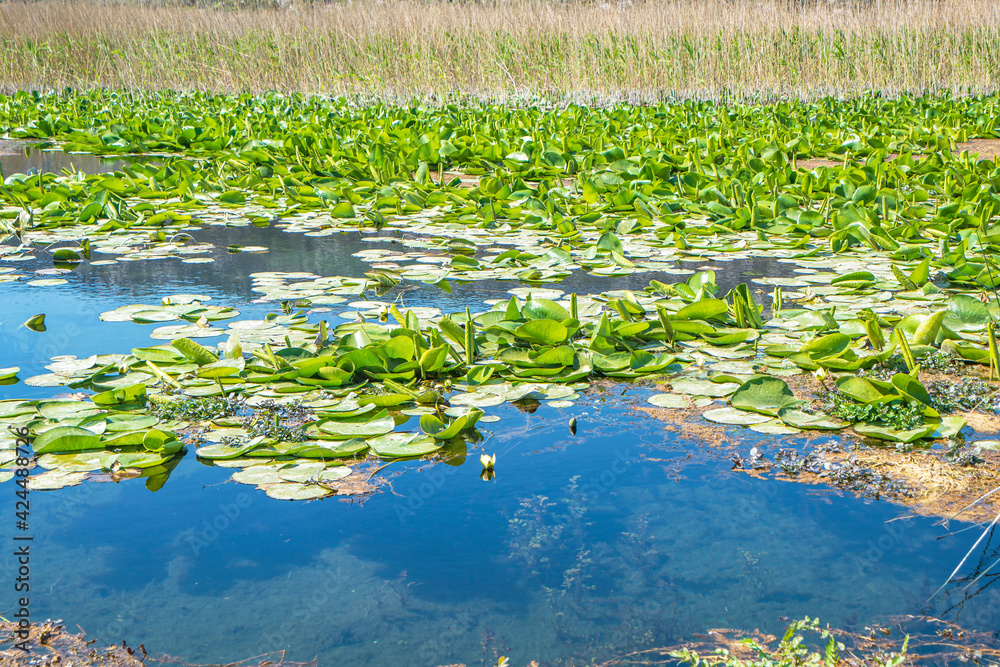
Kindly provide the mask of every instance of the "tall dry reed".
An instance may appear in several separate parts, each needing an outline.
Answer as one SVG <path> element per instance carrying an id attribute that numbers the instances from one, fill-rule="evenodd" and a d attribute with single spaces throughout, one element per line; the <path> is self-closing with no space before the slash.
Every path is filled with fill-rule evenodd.
<path id="1" fill-rule="evenodd" d="M 436 98 L 467 95 L 506 100 L 537 97 L 645 101 L 668 97 L 757 98 L 850 95 L 872 89 L 896 93 L 994 91 L 1000 79 L 1000 4 L 994 0 L 876 0 L 864 3 L 758 0 L 684 0 L 601 2 L 523 0 L 487 2 L 440 2 L 433 0 L 356 0 L 327 4 L 295 5 L 282 8 L 246 10 L 127 4 L 8 2 L 0 4 L 0 82 L 7 90 L 76 88 L 171 89 L 259 92 L 269 90 L 356 94 L 386 98 Z"/>

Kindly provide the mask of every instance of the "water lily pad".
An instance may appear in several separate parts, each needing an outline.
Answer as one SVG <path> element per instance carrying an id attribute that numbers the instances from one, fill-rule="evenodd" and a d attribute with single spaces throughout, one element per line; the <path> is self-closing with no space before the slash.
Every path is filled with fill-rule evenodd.
<path id="1" fill-rule="evenodd" d="M 100 436 L 89 430 L 77 427 L 63 426 L 49 429 L 33 440 L 33 448 L 36 454 L 63 452 L 73 452 L 100 448 Z"/>
<path id="2" fill-rule="evenodd" d="M 90 474 L 84 471 L 66 472 L 57 469 L 46 472 L 39 475 L 31 475 L 28 479 L 28 488 L 34 491 L 49 490 L 54 490 L 81 484 Z"/>
<path id="3" fill-rule="evenodd" d="M 759 424 L 771 421 L 771 417 L 735 409 L 730 407 L 706 411 L 703 415 L 705 419 L 712 422 L 724 424 L 739 425 L 744 425 Z"/>
<path id="4" fill-rule="evenodd" d="M 45 325 L 45 313 L 35 315 L 28 319 L 24 324 L 25 327 L 34 332 L 45 332 L 47 329 Z"/>
<path id="5" fill-rule="evenodd" d="M 798 405 L 803 402 L 796 399 L 787 384 L 781 379 L 770 377 L 759 377 L 748 381 L 739 387 L 731 397 L 730 402 L 733 407 L 770 416 L 777 416 L 780 410 Z"/>
<path id="6" fill-rule="evenodd" d="M 894 429 L 884 425 L 875 423 L 860 423 L 854 425 L 854 430 L 858 433 L 865 436 L 878 439 L 904 443 L 909 443 L 928 436 L 933 433 L 935 429 L 935 425 L 926 425 L 913 429 L 904 430 Z"/>
<path id="7" fill-rule="evenodd" d="M 301 501 L 317 499 L 332 495 L 335 491 L 318 484 L 306 484 L 287 482 L 282 483 L 274 483 L 266 485 L 265 490 L 267 496 L 278 500 Z"/>
<path id="8" fill-rule="evenodd" d="M 353 471 L 350 467 L 342 465 L 332 466 L 327 466 L 321 463 L 316 464 L 310 463 L 283 467 L 278 472 L 279 477 L 285 481 L 302 483 L 311 482 L 331 482 L 339 480 L 351 475 Z"/>
<path id="9" fill-rule="evenodd" d="M 752 424 L 748 427 L 755 432 L 770 435 L 791 435 L 801 433 L 800 429 L 789 426 L 783 423 L 779 420 L 772 420 L 767 422 L 756 424 Z"/>
<path id="10" fill-rule="evenodd" d="M 322 422 L 318 427 L 323 433 L 336 439 L 345 439 L 376 436 L 391 432 L 396 424 L 386 410 L 382 410 L 367 421 L 356 422 L 331 420 Z"/>
<path id="11" fill-rule="evenodd" d="M 35 279 L 27 282 L 26 284 L 35 287 L 45 287 L 62 285 L 68 283 L 68 280 L 64 279 Z"/>
<path id="12" fill-rule="evenodd" d="M 454 405 L 465 405 L 475 407 L 493 407 L 504 403 L 507 399 L 503 396 L 495 393 L 477 393 L 456 394 L 449 397 L 449 401 Z"/>
<path id="13" fill-rule="evenodd" d="M 441 448 L 442 442 L 432 437 L 415 434 L 396 433 L 370 439 L 368 443 L 373 453 L 380 457 L 389 459 L 417 457 L 432 453 Z"/>
<path id="14" fill-rule="evenodd" d="M 790 426 L 806 430 L 839 430 L 850 426 L 849 422 L 819 414 L 811 414 L 795 408 L 784 408 L 779 413 L 780 420 Z"/>
<path id="15" fill-rule="evenodd" d="M 707 380 L 701 380 L 683 379 L 671 381 L 671 386 L 674 391 L 681 394 L 709 396 L 712 397 L 724 397 L 729 395 L 736 391 L 741 385 L 728 382 L 718 383 Z"/>
<path id="16" fill-rule="evenodd" d="M 647 400 L 647 402 L 657 407 L 676 409 L 683 409 L 691 407 L 691 401 L 687 396 L 679 394 L 662 393 L 651 396 Z"/>
<path id="17" fill-rule="evenodd" d="M 246 468 L 233 473 L 232 478 L 233 480 L 241 483 L 254 485 L 273 484 L 283 481 L 279 474 L 279 470 L 280 466 L 270 465 L 260 465 Z"/>

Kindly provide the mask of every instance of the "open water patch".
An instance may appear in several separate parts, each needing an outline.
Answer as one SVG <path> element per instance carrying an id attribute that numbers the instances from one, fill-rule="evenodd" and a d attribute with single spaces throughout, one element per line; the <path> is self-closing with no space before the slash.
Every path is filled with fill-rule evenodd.
<path id="1" fill-rule="evenodd" d="M 927 600 L 963 553 L 960 543 L 937 541 L 941 530 L 928 518 L 899 518 L 896 507 L 830 491 L 731 475 L 727 458 L 704 453 L 696 441 L 664 438 L 651 420 L 628 416 L 622 406 L 593 404 L 573 409 L 582 427 L 576 438 L 565 429 L 566 411 L 543 407 L 531 415 L 504 408 L 498 437 L 487 439 L 484 448 L 498 453 L 497 478 L 484 484 L 473 456 L 459 467 L 412 465 L 391 480 L 393 493 L 372 497 L 361 506 L 340 502 L 280 503 L 225 480 L 224 470 L 185 465 L 154 495 L 135 485 L 89 485 L 39 496 L 38 521 L 47 526 L 37 576 L 49 586 L 38 612 L 84 626 L 99 642 L 127 639 L 192 662 L 219 662 L 285 649 L 290 659 L 353 664 L 397 662 L 412 664 L 490 663 L 499 652 L 516 663 L 571 664 L 607 660 L 633 650 L 674 644 L 709 627 L 753 627 L 780 633 L 783 617 L 821 614 L 824 621 L 855 632 L 891 613 L 941 613 L 965 594 L 956 587 L 930 605 Z M 989 587 L 950 613 L 955 620 L 980 627 L 997 627 L 997 595 Z"/>

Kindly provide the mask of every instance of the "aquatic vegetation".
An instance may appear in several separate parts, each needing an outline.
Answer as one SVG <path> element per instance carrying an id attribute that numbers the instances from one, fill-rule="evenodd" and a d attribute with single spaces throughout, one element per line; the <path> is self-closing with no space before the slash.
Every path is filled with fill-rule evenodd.
<path id="1" fill-rule="evenodd" d="M 937 381 L 931 382 L 928 388 L 935 407 L 942 412 L 967 411 L 976 410 L 986 412 L 997 412 L 1000 408 L 1000 399 L 996 386 L 982 379 L 965 377 L 957 381 Z"/>
<path id="2" fill-rule="evenodd" d="M 842 639 L 846 633 L 833 631 L 819 625 L 818 619 L 807 618 L 791 622 L 776 647 L 771 648 L 762 636 L 746 637 L 738 642 L 732 641 L 725 647 L 720 647 L 710 653 L 699 653 L 686 647 L 669 653 L 670 657 L 682 663 L 697 667 L 704 665 L 723 665 L 727 667 L 795 667 L 803 665 L 821 665 L 832 667 L 843 664 L 870 664 L 882 667 L 894 667 L 907 663 L 908 656 L 909 637 L 905 638 L 898 651 L 886 652 L 867 645 L 868 651 L 850 652 Z M 818 640 L 806 640 L 807 635 L 818 635 Z M 818 641 L 823 650 L 810 647 Z"/>
<path id="3" fill-rule="evenodd" d="M 861 402 L 841 392 L 827 392 L 824 398 L 824 412 L 852 423 L 859 422 L 879 422 L 895 430 L 904 431 L 917 428 L 923 424 L 923 411 L 918 403 L 905 401 L 901 399 L 888 402 L 883 401 L 868 403 Z"/>
<path id="4" fill-rule="evenodd" d="M 821 588 L 814 577 L 779 586 L 801 563 L 747 534 L 815 535 L 809 552 L 847 600 L 840 534 L 861 549 L 869 535 L 829 529 L 844 506 L 878 522 L 897 511 L 827 494 L 835 514 L 803 513 L 794 486 L 724 474 L 728 453 L 737 468 L 897 501 L 924 514 L 942 515 L 997 485 L 997 443 L 967 434 L 989 430 L 987 415 L 962 413 L 996 404 L 1000 183 L 994 144 L 999 97 L 820 100 L 749 106 L 686 102 L 643 107 L 392 106 L 295 95 L 143 94 L 67 91 L 0 96 L 0 134 L 52 149 L 144 158 L 109 173 L 5 173 L 0 190 L 0 291 L 69 295 L 75 283 L 133 266 L 152 276 L 134 303 L 117 299 L 87 315 L 99 329 L 153 340 L 53 357 L 38 371 L 38 353 L 0 373 L 11 399 L 0 401 L 0 419 L 33 439 L 32 490 L 88 485 L 50 501 L 103 489 L 122 495 L 161 488 L 182 460 L 214 483 L 201 497 L 229 498 L 256 523 L 291 511 L 302 518 L 295 530 L 341 541 L 360 531 L 372 550 L 437 570 L 458 549 L 496 560 L 481 571 L 519 581 L 529 614 L 557 643 L 587 646 L 587 663 L 686 632 L 690 603 L 710 581 L 720 591 L 709 607 L 720 623 L 755 607 L 771 612 Z M 664 483 L 645 463 L 632 481 L 620 471 L 651 453 L 609 456 L 618 446 L 681 447 L 653 424 L 623 429 L 615 408 L 639 400 L 737 444 L 723 455 L 691 437 L 683 447 L 713 484 Z M 390 618 L 347 603 L 367 596 L 378 607 L 386 586 L 353 589 L 364 569 L 355 561 L 328 601 L 372 632 L 343 638 L 370 652 L 409 632 L 386 629 L 438 604 L 408 607 L 405 572 L 390 586 L 401 603 Z M 285 508 L 269 501 L 359 498 L 396 482 L 395 513 L 404 531 L 348 525 L 329 503 Z M 152 282 L 165 265 L 194 270 L 216 260 L 240 290 Z M 190 534 L 161 550 L 173 559 L 151 602 L 182 600 Z M 196 538 L 220 554 L 194 566 L 202 586 L 239 572 L 224 541 L 243 546 L 238 527 L 223 540 Z M 465 524 L 484 528 L 465 543 L 427 539 L 471 481 Z M 481 631 L 484 656 L 509 654 L 504 630 L 443 614 L 439 625 L 462 637 Z M 311 262 L 307 272 L 279 261 L 308 243 L 351 248 L 357 263 Z M 790 635 L 777 656 L 762 647 L 752 661 L 819 662 Z M 317 572 L 305 571 L 297 591 L 283 570 L 273 582 L 297 605 L 315 588 Z M 906 540 L 909 557 L 886 558 L 882 566 L 920 573 L 921 540 Z M 324 637 L 333 617 L 316 608 L 296 632 Z M 488 498 L 512 497 L 524 498 L 499 530 Z M 412 536 L 444 554 L 432 562 L 390 541 Z M 1 433 L 0 482 L 13 476 L 14 439 Z M 39 321 L 24 338 L 54 345 L 59 314 L 52 309 L 48 333 Z M 814 449 L 789 451 L 783 436 L 826 432 Z M 468 610 L 494 595 L 486 587 L 454 588 Z M 248 589 L 234 601 L 257 601 L 267 575 L 240 577 Z M 687 557 L 697 535 L 709 536 L 705 559 Z M 236 524 L 227 504 L 206 528 Z M 747 498 L 750 485 L 781 496 Z M 560 449 L 577 451 L 547 467 Z M 541 452 L 511 452 L 520 441 Z M 443 475 L 465 465 L 454 485 Z M 44 309 L 31 303 L 16 321 Z M 719 532 L 715 514 L 734 522 Z"/>
<path id="5" fill-rule="evenodd" d="M 124 641 L 107 646 L 95 646 L 95 640 L 82 632 L 74 634 L 58 621 L 48 620 L 42 623 L 33 624 L 27 628 L 25 636 L 19 637 L 17 633 L 17 624 L 4 619 L 0 623 L 5 638 L 0 644 L 0 658 L 12 665 L 22 662 L 25 649 L 18 645 L 23 644 L 31 654 L 40 656 L 40 660 L 50 664 L 69 663 L 85 667 L 141 667 L 151 658 L 143 644 L 133 649 Z M 307 667 L 315 662 L 308 663 L 285 660 L 280 651 L 270 656 L 258 656 L 241 662 L 246 666 Z"/>
<path id="6" fill-rule="evenodd" d="M 986 294 L 1000 279 L 995 163 L 957 150 L 972 137 L 992 137 L 997 98 L 859 99 L 751 107 L 689 102 L 649 107 L 526 109 L 479 105 L 417 109 L 294 96 L 67 93 L 0 96 L 0 131 L 13 138 L 54 142 L 65 150 L 117 155 L 158 153 L 158 162 L 135 162 L 112 174 L 8 174 L 0 191 L 0 217 L 12 244 L 0 246 L 0 263 L 50 255 L 61 273 L 89 264 L 171 258 L 196 263 L 211 260 L 198 230 L 213 225 L 273 226 L 318 238 L 358 230 L 375 246 L 356 254 L 371 267 L 361 277 L 270 271 L 249 275 L 257 300 L 277 308 L 262 319 L 241 319 L 239 311 L 199 294 L 177 294 L 104 312 L 102 321 L 152 325 L 157 345 L 82 359 L 58 359 L 25 384 L 93 393 L 84 401 L 5 401 L 0 414 L 28 427 L 46 449 L 47 486 L 76 483 L 104 469 L 153 469 L 179 455 L 184 434 L 200 433 L 197 456 L 278 497 L 325 497 L 369 456 L 383 461 L 462 455 L 495 405 L 543 400 L 556 409 L 570 405 L 596 380 L 661 379 L 669 388 L 648 401 L 665 409 L 706 408 L 705 420 L 775 435 L 853 428 L 856 434 L 903 444 L 954 436 L 965 426 L 959 410 L 988 385 L 949 390 L 920 383 L 919 370 L 996 365 L 994 325 L 1000 309 Z M 482 307 L 453 312 L 403 305 L 407 290 L 505 279 L 522 284 Z M 759 257 L 789 264 L 789 277 L 765 276 L 721 290 L 715 265 L 694 272 L 685 266 Z M 567 294 L 550 286 L 580 271 L 599 277 L 655 272 L 643 288 Z M 807 371 L 836 384 L 823 414 L 784 380 Z M 333 323 L 311 316 L 343 303 Z M 12 270 L 0 274 L 7 284 L 29 276 Z M 55 279 L 43 273 L 29 283 L 43 288 Z M 228 251 L 266 251 L 266 247 L 238 244 Z M 770 312 L 758 295 L 775 290 Z M 17 369 L 6 369 L 3 381 L 17 380 Z M 229 335 L 214 345 L 198 341 Z"/>
<path id="7" fill-rule="evenodd" d="M 825 483 L 871 498 L 891 498 L 897 500 L 915 497 L 917 491 L 906 481 L 897 479 L 858 460 L 858 456 L 855 452 L 846 456 L 830 456 L 830 454 L 844 454 L 844 448 L 837 444 L 827 444 L 803 454 L 790 449 L 779 450 L 774 459 L 777 470 L 791 478 L 804 473 L 814 475 Z M 760 462 L 761 467 L 767 467 L 767 462 Z"/>
<path id="8" fill-rule="evenodd" d="M 705 418 L 715 423 L 748 425 L 764 432 L 785 433 L 804 429 L 839 430 L 851 425 L 858 434 L 906 443 L 923 438 L 947 438 L 965 425 L 960 415 L 940 416 L 927 390 L 914 376 L 898 372 L 887 382 L 848 374 L 838 378 L 828 416 L 807 411 L 782 378 L 767 373 L 795 373 L 803 358 L 784 357 L 787 346 L 768 344 L 762 348 L 778 356 L 759 356 L 760 342 L 774 340 L 773 321 L 737 323 L 738 317 L 761 317 L 743 301 L 715 299 L 714 274 L 707 270 L 675 284 L 652 283 L 644 294 L 628 291 L 554 301 L 530 289 L 486 311 L 442 314 L 435 309 L 399 309 L 393 303 L 357 302 L 357 319 L 332 328 L 293 312 L 257 321 L 232 322 L 229 339 L 211 348 L 177 334 L 187 331 L 186 324 L 165 333 L 171 344 L 133 349 L 130 354 L 51 363 L 50 374 L 26 379 L 35 386 L 68 386 L 96 391 L 86 417 L 123 414 L 160 434 L 196 427 L 210 443 L 196 450 L 200 459 L 243 469 L 233 479 L 259 485 L 275 497 L 318 498 L 336 492 L 334 482 L 352 474 L 351 463 L 369 454 L 389 460 L 430 455 L 457 438 L 472 437 L 486 407 L 543 397 L 555 406 L 567 404 L 597 378 L 628 379 L 669 374 L 675 394 L 661 394 L 649 400 L 661 406 L 686 407 L 687 397 L 728 398 L 729 407 L 705 411 Z M 141 432 L 103 440 L 75 416 L 88 402 L 70 402 L 73 420 L 43 409 L 36 401 L 11 401 L 3 408 L 28 426 L 55 453 L 139 444 Z M 858 360 L 884 357 L 887 352 L 856 354 L 848 333 L 820 333 L 801 346 L 825 366 L 850 352 Z M 87 464 L 77 455 L 72 461 L 46 460 L 72 466 L 73 482 L 84 479 Z M 70 426 L 79 441 L 64 438 L 48 444 L 47 431 Z M 157 312 L 143 306 L 116 310 L 135 322 L 135 314 Z M 411 417 L 419 417 L 419 431 L 395 431 Z M 702 380 L 705 358 L 722 359 L 707 365 L 714 373 Z M 107 463 L 101 456 L 84 457 L 91 466 Z M 139 320 L 160 323 L 163 318 L 146 315 Z M 372 311 L 386 315 L 373 320 L 363 314 Z"/>
<path id="9" fill-rule="evenodd" d="M 145 397 L 149 405 L 149 412 L 160 419 L 168 421 L 208 421 L 225 418 L 236 414 L 243 409 L 243 403 L 238 397 L 232 396 L 223 397 L 219 396 L 193 397 L 156 394 Z"/>

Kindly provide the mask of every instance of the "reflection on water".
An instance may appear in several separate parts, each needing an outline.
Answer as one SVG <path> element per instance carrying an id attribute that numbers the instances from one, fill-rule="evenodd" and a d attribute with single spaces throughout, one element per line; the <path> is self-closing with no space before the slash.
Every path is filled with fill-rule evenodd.
<path id="1" fill-rule="evenodd" d="M 252 291 L 252 273 L 272 271 L 303 272 L 324 276 L 362 276 L 371 266 L 353 254 L 373 247 L 370 234 L 342 233 L 327 237 L 313 237 L 282 231 L 281 227 L 207 226 L 189 231 L 194 243 L 214 245 L 214 250 L 202 256 L 214 259 L 212 263 L 182 263 L 180 256 L 95 266 L 87 262 L 58 277 L 68 280 L 66 285 L 40 288 L 27 285 L 25 280 L 1 285 L 5 307 L 0 317 L 0 334 L 8 344 L 0 348 L 0 367 L 20 366 L 22 378 L 46 372 L 43 367 L 54 355 L 73 354 L 83 357 L 106 352 L 125 352 L 133 347 L 154 344 L 148 337 L 154 327 L 122 322 L 101 323 L 99 314 L 130 303 L 157 304 L 165 295 L 191 293 L 211 296 L 214 304 L 239 308 L 242 318 L 261 318 L 278 305 L 253 303 L 260 295 Z M 439 307 L 445 313 L 486 309 L 485 300 L 509 298 L 508 290 L 523 286 L 515 281 L 487 280 L 468 283 L 453 281 L 451 294 L 435 286 L 405 283 L 380 298 L 391 301 L 398 298 L 403 305 Z M 583 294 L 619 289 L 642 291 L 653 279 L 672 283 L 684 277 L 655 271 L 621 276 L 602 276 L 576 271 L 562 282 L 543 286 Z M 794 265 L 759 257 L 731 262 L 704 263 L 714 269 L 722 293 L 753 275 L 788 276 Z M 0 398 L 37 397 L 58 393 L 49 388 L 34 388 L 19 384 L 0 388 Z M 33 261 L 1 262 L 25 274 L 53 266 L 47 255 L 39 252 Z M 41 336 L 20 325 L 37 313 L 46 313 L 47 332 Z M 227 253 L 229 245 L 268 247 L 267 253 Z M 345 306 L 312 316 L 340 323 L 334 314 L 350 310 Z M 691 263 L 681 267 L 693 271 L 703 265 Z M 109 259 L 115 255 L 95 255 L 94 259 Z M 387 229 L 378 235 L 384 237 L 392 235 Z"/>
<path id="2" fill-rule="evenodd" d="M 780 630 L 783 617 L 814 616 L 852 630 L 891 614 L 948 611 L 951 617 L 981 630 L 1000 627 L 998 594 L 989 586 L 962 604 L 962 588 L 952 587 L 930 607 L 926 602 L 963 554 L 963 540 L 936 541 L 941 531 L 927 518 L 898 519 L 897 508 L 800 485 L 760 480 L 729 472 L 727 453 L 664 431 L 653 421 L 631 412 L 616 390 L 614 398 L 525 414 L 510 406 L 491 409 L 502 421 L 482 427 L 485 451 L 498 454 L 497 479 L 481 483 L 476 455 L 460 467 L 395 462 L 390 491 L 359 505 L 336 501 L 283 503 L 228 480 L 231 470 L 204 466 L 188 455 L 161 490 L 150 494 L 140 482 L 89 484 L 35 496 L 37 615 L 80 625 L 101 642 L 126 640 L 194 662 L 226 662 L 283 649 L 296 661 L 319 657 L 320 664 L 496 664 L 497 655 L 510 655 L 513 664 L 588 664 L 642 648 L 668 645 L 715 626 Z M 261 271 L 300 271 L 322 275 L 361 276 L 369 265 L 352 255 L 371 246 L 357 233 L 318 238 L 250 227 L 207 227 L 190 232 L 198 242 L 213 244 L 212 264 L 182 264 L 178 258 L 77 267 L 63 286 L 39 288 L 19 282 L 2 285 L 0 367 L 21 365 L 23 378 L 41 372 L 51 355 L 120 352 L 149 343 L 150 326 L 97 320 L 100 313 L 128 303 L 155 303 L 171 293 L 200 293 L 240 310 L 243 318 L 260 318 L 277 304 L 255 304 L 249 274 Z M 427 285 L 401 293 L 406 305 L 430 305 L 453 311 L 505 296 L 513 281 L 454 284 L 452 294 Z M 644 288 L 651 279 L 675 281 L 675 274 L 636 274 L 611 278 L 575 273 L 554 288 L 582 292 Z M 786 276 L 793 266 L 765 258 L 712 263 L 723 291 L 752 275 Z M 0 388 L 0 398 L 50 395 L 63 390 L 21 385 Z M 19 325 L 36 312 L 47 312 L 47 333 L 34 334 Z M 267 246 L 264 254 L 227 254 L 229 244 Z M 735 432 L 741 448 L 776 446 Z M 42 258 L 14 265 L 23 273 L 47 266 Z M 572 415 L 580 422 L 576 438 L 565 427 Z M 313 316 L 334 318 L 340 307 Z"/>
<path id="3" fill-rule="evenodd" d="M 120 170 L 123 166 L 135 162 L 136 158 L 121 159 L 117 158 L 105 158 L 90 154 L 79 154 L 69 153 L 59 150 L 43 149 L 36 145 L 0 140 L 0 173 L 5 177 L 12 174 L 61 173 L 65 171 L 77 171 L 89 174 L 110 173 Z"/>
<path id="4" fill-rule="evenodd" d="M 393 493 L 373 497 L 361 507 L 333 500 L 305 504 L 276 502 L 245 486 L 222 483 L 229 471 L 184 465 L 160 493 L 148 494 L 138 484 L 90 485 L 39 496 L 38 525 L 45 526 L 36 578 L 47 586 L 36 613 L 60 617 L 109 642 L 121 636 L 193 662 L 223 661 L 286 649 L 293 660 L 319 659 L 320 664 L 496 664 L 496 655 L 508 655 L 514 664 L 589 664 L 634 650 L 671 644 L 711 627 L 782 629 L 781 616 L 821 615 L 822 620 L 854 631 L 890 614 L 940 610 L 947 600 L 928 609 L 925 601 L 961 555 L 958 543 L 938 543 L 931 519 L 899 519 L 893 506 L 728 473 L 724 456 L 699 455 L 678 469 L 697 443 L 663 439 L 655 425 L 618 407 L 593 406 L 559 410 L 544 407 L 531 416 L 506 407 L 486 450 L 499 452 L 497 481 L 481 483 L 475 459 L 460 467 L 394 464 L 412 470 L 392 480 Z M 957 619 L 983 629 L 1000 627 L 999 597 L 990 589 L 961 609 Z M 571 438 L 564 425 L 570 413 L 581 421 L 580 437 Z"/>

